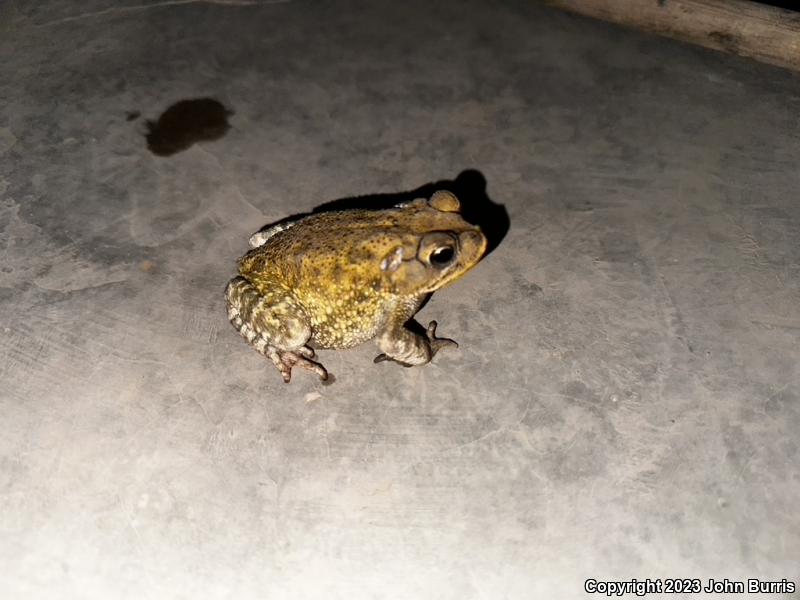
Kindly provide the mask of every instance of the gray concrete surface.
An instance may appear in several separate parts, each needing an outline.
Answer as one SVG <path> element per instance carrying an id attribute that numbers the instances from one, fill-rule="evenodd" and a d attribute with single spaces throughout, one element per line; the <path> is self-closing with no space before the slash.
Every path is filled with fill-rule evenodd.
<path id="1" fill-rule="evenodd" d="M 0 8 L 0 415 L 0 597 L 8 599 L 334 598 L 461 599 L 582 598 L 584 581 L 674 577 L 800 579 L 799 465 L 800 327 L 799 78 L 788 72 L 552 11 L 530 2 L 166 2 L 137 7 L 105 0 L 5 3 Z M 407 191 L 468 169 L 482 172 L 488 197 L 508 210 L 511 228 L 498 246 L 469 276 L 435 295 L 421 313 L 462 344 L 422 369 L 373 364 L 374 346 L 322 354 L 338 381 L 326 387 L 302 371 L 288 387 L 226 322 L 221 292 L 250 234 L 264 224 L 341 197 Z M 227 136 L 166 158 L 146 149 L 144 124 L 179 99 L 213 96 L 235 111 Z"/>

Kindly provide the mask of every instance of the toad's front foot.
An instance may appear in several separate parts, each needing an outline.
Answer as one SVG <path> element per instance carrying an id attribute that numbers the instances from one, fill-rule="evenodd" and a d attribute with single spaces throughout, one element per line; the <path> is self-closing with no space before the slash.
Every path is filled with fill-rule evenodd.
<path id="1" fill-rule="evenodd" d="M 426 336 L 428 339 L 431 349 L 431 360 L 438 351 L 446 347 L 458 347 L 458 343 L 451 339 L 447 338 L 437 338 L 435 334 L 436 333 L 437 323 L 436 321 L 431 321 L 426 330 Z"/>
<path id="2" fill-rule="evenodd" d="M 320 364 L 310 359 L 314 358 L 315 355 L 314 350 L 307 346 L 303 346 L 296 351 L 283 351 L 269 346 L 266 350 L 266 354 L 272 361 L 280 372 L 285 383 L 291 382 L 292 367 L 298 366 L 313 372 L 317 374 L 323 382 L 327 380 L 329 376 L 326 369 Z"/>
<path id="3" fill-rule="evenodd" d="M 387 353 L 383 353 L 375 357 L 374 362 L 393 361 L 407 367 L 410 367 L 423 364 L 430 362 L 439 350 L 449 346 L 458 347 L 458 344 L 454 340 L 447 338 L 436 338 L 437 321 L 431 321 L 427 327 L 425 337 L 410 334 L 417 338 L 417 352 L 413 354 L 405 351 L 406 358 L 402 354 L 398 356 L 391 356 Z M 426 351 L 421 351 L 424 347 Z"/>

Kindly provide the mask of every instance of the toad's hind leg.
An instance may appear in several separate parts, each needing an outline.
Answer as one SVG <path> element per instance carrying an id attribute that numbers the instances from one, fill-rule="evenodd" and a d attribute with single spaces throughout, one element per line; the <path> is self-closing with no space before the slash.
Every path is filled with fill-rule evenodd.
<path id="1" fill-rule="evenodd" d="M 322 365 L 311 360 L 314 356 L 314 351 L 306 345 L 311 336 L 311 330 L 302 311 L 285 292 L 278 289 L 263 293 L 244 277 L 238 276 L 230 281 L 225 290 L 228 318 L 234 327 L 250 345 L 263 355 L 269 358 L 280 372 L 285 382 L 290 382 L 292 367 L 298 366 L 314 372 L 324 381 L 328 379 L 328 373 Z"/>

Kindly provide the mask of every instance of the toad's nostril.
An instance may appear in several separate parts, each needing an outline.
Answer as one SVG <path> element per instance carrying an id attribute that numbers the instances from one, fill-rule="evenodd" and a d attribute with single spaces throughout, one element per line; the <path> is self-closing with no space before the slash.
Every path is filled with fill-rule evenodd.
<path id="1" fill-rule="evenodd" d="M 463 233 L 463 243 L 468 246 L 482 246 L 486 243 L 486 239 L 482 232 L 476 229 L 477 230 L 471 230 Z"/>

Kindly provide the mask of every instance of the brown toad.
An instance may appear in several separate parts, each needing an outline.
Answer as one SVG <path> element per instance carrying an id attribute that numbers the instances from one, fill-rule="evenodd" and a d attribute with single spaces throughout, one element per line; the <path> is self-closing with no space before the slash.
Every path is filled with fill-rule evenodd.
<path id="1" fill-rule="evenodd" d="M 376 337 L 381 354 L 374 361 L 392 360 L 408 367 L 428 363 L 439 349 L 456 342 L 435 336 L 436 322 L 431 322 L 424 337 L 405 327 L 428 294 L 450 283 L 474 266 L 485 252 L 487 240 L 478 227 L 469 224 L 461 217 L 459 200 L 449 191 L 436 191 L 429 200 L 420 199 L 385 210 L 346 210 L 314 214 L 278 224 L 250 237 L 251 250 L 239 260 L 239 275 L 229 282 L 225 291 L 229 321 L 254 348 L 273 361 L 287 383 L 295 365 L 311 370 L 325 380 L 329 376 L 322 365 L 314 361 L 314 348 L 348 348 Z"/>

